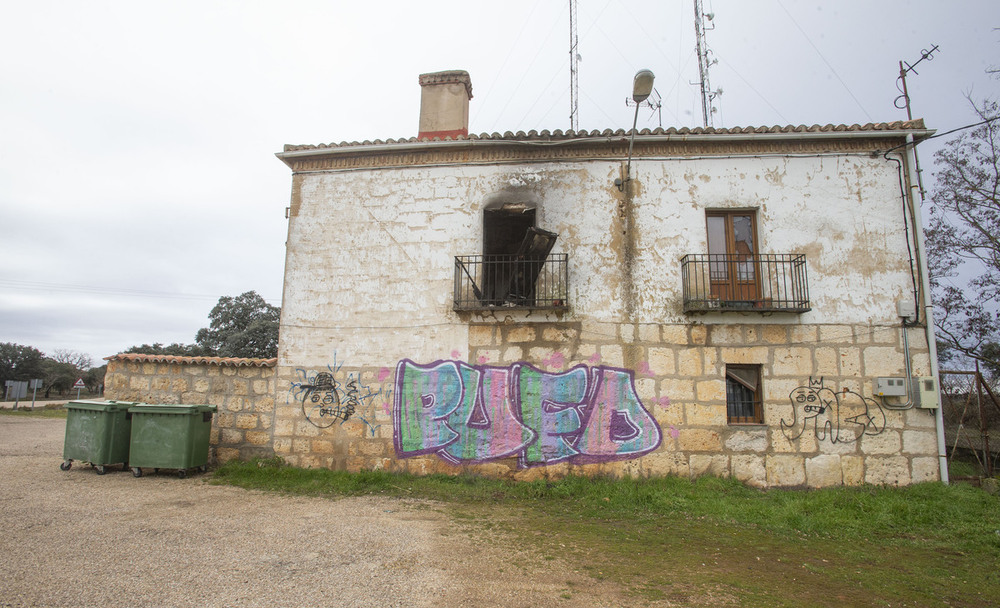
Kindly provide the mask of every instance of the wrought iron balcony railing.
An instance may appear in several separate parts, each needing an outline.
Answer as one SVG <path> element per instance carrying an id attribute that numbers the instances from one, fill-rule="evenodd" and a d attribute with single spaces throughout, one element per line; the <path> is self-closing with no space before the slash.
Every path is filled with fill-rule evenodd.
<path id="1" fill-rule="evenodd" d="M 499 307 L 529 309 L 545 309 L 568 310 L 568 254 L 549 254 L 544 260 L 527 259 L 517 255 L 478 255 L 456 256 L 454 280 L 454 311 L 478 310 Z"/>
<path id="2" fill-rule="evenodd" d="M 683 305 L 684 312 L 730 312 L 734 311 L 781 312 L 806 312 L 810 310 L 806 263 L 806 256 L 802 254 L 763 254 L 755 255 L 733 254 L 690 254 L 682 257 Z"/>

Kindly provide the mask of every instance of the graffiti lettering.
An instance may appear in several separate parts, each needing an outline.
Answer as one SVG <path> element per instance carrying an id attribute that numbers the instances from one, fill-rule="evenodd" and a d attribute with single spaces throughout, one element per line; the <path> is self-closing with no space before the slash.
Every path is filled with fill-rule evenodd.
<path id="1" fill-rule="evenodd" d="M 885 413 L 878 403 L 853 391 L 846 389 L 839 393 L 825 387 L 822 376 L 819 380 L 809 379 L 809 385 L 795 388 L 789 396 L 793 409 L 793 419 L 789 422 L 781 420 L 782 433 L 790 440 L 796 440 L 810 427 L 819 441 L 828 439 L 833 443 L 853 442 L 865 435 L 877 435 L 884 430 L 886 423 Z"/>
<path id="2" fill-rule="evenodd" d="M 660 428 L 635 393 L 633 372 L 603 366 L 591 369 L 581 364 L 563 373 L 548 373 L 523 362 L 507 367 L 472 366 L 460 361 L 441 361 L 424 366 L 405 359 L 397 365 L 393 412 L 395 448 L 400 458 L 432 453 L 451 463 L 476 463 L 516 456 L 520 468 L 550 465 L 560 462 L 587 463 L 636 458 L 656 449 L 661 443 Z"/>

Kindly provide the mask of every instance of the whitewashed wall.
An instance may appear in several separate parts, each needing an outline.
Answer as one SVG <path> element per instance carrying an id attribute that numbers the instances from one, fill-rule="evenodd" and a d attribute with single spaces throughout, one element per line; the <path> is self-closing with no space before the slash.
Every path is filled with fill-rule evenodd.
<path id="1" fill-rule="evenodd" d="M 570 254 L 571 313 L 563 319 L 588 319 L 602 322 L 687 323 L 692 319 L 681 312 L 680 258 L 687 253 L 706 253 L 705 209 L 757 208 L 760 253 L 806 253 L 813 310 L 802 315 L 712 314 L 693 318 L 705 323 L 895 324 L 895 301 L 908 295 L 910 284 L 900 199 L 894 165 L 879 158 L 840 156 L 643 160 L 632 163 L 637 194 L 632 199 L 636 244 L 634 317 L 625 319 L 622 222 L 618 209 L 622 196 L 612 183 L 619 170 L 618 163 L 601 162 L 390 169 L 299 175 L 302 202 L 290 220 L 282 332 L 282 363 L 326 361 L 332 348 L 360 364 L 371 365 L 398 357 L 429 359 L 448 355 L 466 344 L 466 325 L 451 309 L 454 256 L 481 253 L 482 209 L 493 200 L 517 200 L 538 203 L 537 225 L 560 234 L 554 251 Z"/>

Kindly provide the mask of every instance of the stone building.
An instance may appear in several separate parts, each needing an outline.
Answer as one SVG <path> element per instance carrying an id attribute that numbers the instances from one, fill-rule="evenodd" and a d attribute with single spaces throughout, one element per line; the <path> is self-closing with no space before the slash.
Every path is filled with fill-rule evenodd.
<path id="1" fill-rule="evenodd" d="M 293 172 L 271 447 L 294 465 L 352 470 L 381 469 L 419 473 L 464 471 L 523 479 L 567 474 L 732 476 L 758 486 L 819 486 L 868 483 L 906 484 L 941 478 L 933 354 L 926 322 L 921 227 L 908 195 L 915 180 L 908 144 L 932 134 L 920 121 L 844 126 L 644 130 L 636 134 L 630 160 L 628 131 L 467 134 L 471 80 L 464 71 L 423 74 L 419 138 L 320 145 L 288 145 L 277 155 Z"/>

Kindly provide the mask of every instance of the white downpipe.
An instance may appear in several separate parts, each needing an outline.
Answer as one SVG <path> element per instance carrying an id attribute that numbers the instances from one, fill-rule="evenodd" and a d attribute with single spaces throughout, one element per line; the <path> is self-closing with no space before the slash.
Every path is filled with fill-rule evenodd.
<path id="1" fill-rule="evenodd" d="M 915 162 L 913 152 L 913 134 L 907 134 L 905 151 L 909 188 L 909 202 L 914 225 L 914 235 L 924 308 L 924 321 L 926 325 L 926 337 L 928 344 L 931 373 L 937 387 L 939 406 L 936 411 L 936 424 L 938 453 L 941 481 L 945 484 L 949 483 L 947 463 L 947 450 L 944 431 L 943 416 L 943 405 L 940 392 L 940 380 L 930 287 L 929 274 L 926 259 L 925 247 L 920 210 L 920 190 L 916 175 Z"/>

